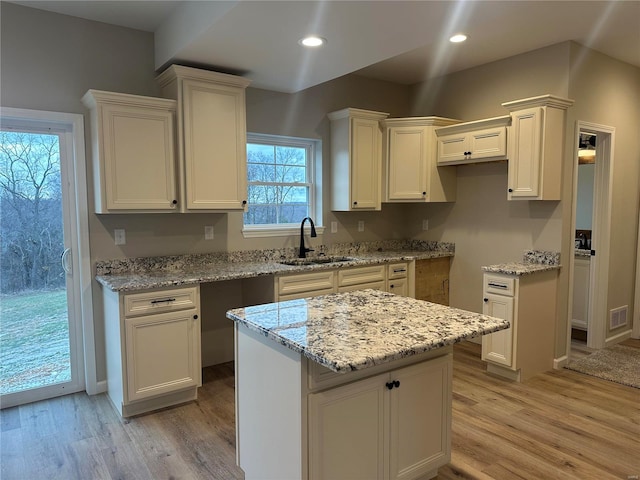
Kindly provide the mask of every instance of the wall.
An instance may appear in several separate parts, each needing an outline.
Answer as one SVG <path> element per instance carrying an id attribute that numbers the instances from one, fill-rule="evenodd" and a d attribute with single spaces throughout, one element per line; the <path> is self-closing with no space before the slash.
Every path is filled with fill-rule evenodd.
<path id="1" fill-rule="evenodd" d="M 608 293 L 607 311 L 620 306 L 629 305 L 628 320 L 633 319 L 633 308 L 638 220 L 638 208 L 640 168 L 640 151 L 638 147 L 638 136 L 640 129 L 640 69 L 576 44 L 572 42 L 570 56 L 570 96 L 576 99 L 576 104 L 569 111 L 568 127 L 571 135 L 575 136 L 575 122 L 582 121 L 597 123 L 615 128 L 615 143 L 613 152 L 612 191 Z M 620 332 L 620 328 L 615 332 L 609 331 L 607 318 L 607 338 Z"/>
<path id="2" fill-rule="evenodd" d="M 524 250 L 532 248 L 559 251 L 561 247 L 561 229 L 562 223 L 560 202 L 507 201 L 507 162 L 500 162 L 444 168 L 457 168 L 457 202 L 450 204 L 414 205 L 411 209 L 409 222 L 416 238 L 455 242 L 456 254 L 452 262 L 450 302 L 452 306 L 478 312 L 482 311 L 482 266 L 521 260 Z M 412 112 L 417 115 L 436 115 L 457 118 L 467 121 L 509 114 L 500 103 L 550 93 L 566 98 L 568 91 L 569 44 L 560 44 L 452 74 L 445 77 L 413 86 Z M 419 227 L 423 218 L 428 218 L 430 230 L 421 233 Z M 437 97 L 427 93 L 437 91 Z"/>

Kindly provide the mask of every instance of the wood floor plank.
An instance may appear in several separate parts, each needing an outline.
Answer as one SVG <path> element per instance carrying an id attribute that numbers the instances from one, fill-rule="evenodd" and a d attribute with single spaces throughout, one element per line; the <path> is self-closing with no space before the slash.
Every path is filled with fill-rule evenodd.
<path id="1" fill-rule="evenodd" d="M 437 480 L 484 480 L 625 479 L 640 474 L 640 390 L 566 370 L 548 371 L 521 384 L 489 375 L 480 357 L 480 346 L 469 341 L 454 346 L 452 462 L 439 470 Z M 204 369 L 202 387 L 197 401 L 128 419 L 120 419 L 105 395 L 89 396 L 82 393 L 0 411 L 1 480 L 50 479 L 79 480 L 160 480 L 244 480 L 243 472 L 235 465 L 234 371 L 232 362 Z"/>

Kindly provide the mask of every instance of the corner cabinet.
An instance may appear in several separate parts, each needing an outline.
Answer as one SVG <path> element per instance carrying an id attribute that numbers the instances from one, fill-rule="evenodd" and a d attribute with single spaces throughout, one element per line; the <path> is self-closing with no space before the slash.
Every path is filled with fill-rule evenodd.
<path id="1" fill-rule="evenodd" d="M 336 211 L 381 210 L 381 183 L 382 135 L 380 121 L 389 115 L 384 113 L 351 108 L 348 108 L 328 114 L 331 124 L 331 210 Z"/>
<path id="2" fill-rule="evenodd" d="M 92 90 L 88 90 L 81 100 L 90 111 L 95 204 L 95 213 L 176 212 L 178 205 L 175 151 L 175 126 L 176 102 L 172 100 Z"/>
<path id="3" fill-rule="evenodd" d="M 448 202 L 455 201 L 457 180 L 455 170 L 438 167 L 436 159 L 437 141 L 434 128 L 459 123 L 458 120 L 439 117 L 413 117 L 411 118 L 392 118 L 381 121 L 385 128 L 384 141 L 384 202 Z"/>
<path id="4" fill-rule="evenodd" d="M 133 293 L 121 293 L 103 290 L 107 369 L 107 394 L 121 416 L 126 417 L 197 399 L 197 389 L 201 384 L 201 347 L 199 286 L 168 289 L 157 289 Z"/>
<path id="5" fill-rule="evenodd" d="M 507 160 L 507 126 L 512 119 L 508 116 L 497 117 L 453 125 L 436 129 L 437 141 L 437 165 L 454 165 L 501 160 Z"/>
<path id="6" fill-rule="evenodd" d="M 566 111 L 574 101 L 550 95 L 544 95 L 505 103 L 501 104 L 511 112 L 511 125 L 508 130 L 508 152 L 509 162 L 508 185 L 508 200 L 561 200 L 562 159 L 564 154 Z"/>
<path id="7" fill-rule="evenodd" d="M 245 209 L 247 194 L 246 161 L 246 119 L 245 90 L 250 81 L 241 77 L 186 67 L 173 65 L 157 77 L 163 96 L 177 101 L 178 137 L 180 204 L 181 211 L 228 211 Z"/>
<path id="8" fill-rule="evenodd" d="M 517 276 L 493 273 L 485 273 L 483 277 L 484 293 L 483 314 L 508 320 L 511 324 L 510 328 L 482 336 L 482 360 L 487 362 L 487 372 L 517 381 L 524 381 L 536 374 L 553 369 L 555 341 L 557 269 Z"/>

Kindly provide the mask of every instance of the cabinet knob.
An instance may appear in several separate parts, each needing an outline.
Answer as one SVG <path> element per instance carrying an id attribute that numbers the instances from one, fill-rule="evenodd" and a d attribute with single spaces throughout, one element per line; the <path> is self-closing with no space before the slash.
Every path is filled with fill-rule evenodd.
<path id="1" fill-rule="evenodd" d="M 243 200 L 242 203 L 242 205 L 246 205 L 247 204 L 247 200 Z"/>
<path id="2" fill-rule="evenodd" d="M 196 320 L 198 319 L 198 315 L 196 314 L 197 315 L 193 315 L 193 319 Z"/>
<path id="3" fill-rule="evenodd" d="M 398 388 L 400 385 L 400 381 L 397 380 L 393 381 L 393 383 L 394 387 Z"/>
<path id="4" fill-rule="evenodd" d="M 172 205 L 177 205 L 178 201 L 174 199 L 172 202 Z"/>
<path id="5" fill-rule="evenodd" d="M 354 200 L 353 205 L 357 205 L 357 203 L 359 202 L 355 201 Z"/>
<path id="6" fill-rule="evenodd" d="M 422 194 L 424 196 L 426 196 L 427 192 L 425 191 L 423 191 Z"/>
<path id="7" fill-rule="evenodd" d="M 394 388 L 394 382 L 387 382 L 386 385 L 386 387 L 390 390 Z"/>
<path id="8" fill-rule="evenodd" d="M 395 288 L 395 286 L 396 285 L 392 284 L 391 283 L 390 288 Z"/>
<path id="9" fill-rule="evenodd" d="M 508 190 L 509 193 L 512 193 L 513 191 L 512 187 L 511 189 L 510 187 Z"/>
<path id="10" fill-rule="evenodd" d="M 488 298 L 484 298 L 483 300 L 485 303 L 489 301 L 489 299 Z"/>

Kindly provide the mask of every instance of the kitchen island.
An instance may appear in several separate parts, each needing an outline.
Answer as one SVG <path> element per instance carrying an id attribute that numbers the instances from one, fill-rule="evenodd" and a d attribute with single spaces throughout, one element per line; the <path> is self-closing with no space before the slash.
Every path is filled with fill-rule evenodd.
<path id="1" fill-rule="evenodd" d="M 229 310 L 227 315 L 235 324 L 237 461 L 248 479 L 423 479 L 435 477 L 438 467 L 450 462 L 452 343 L 510 327 L 508 321 L 374 290 L 364 290 Z"/>

